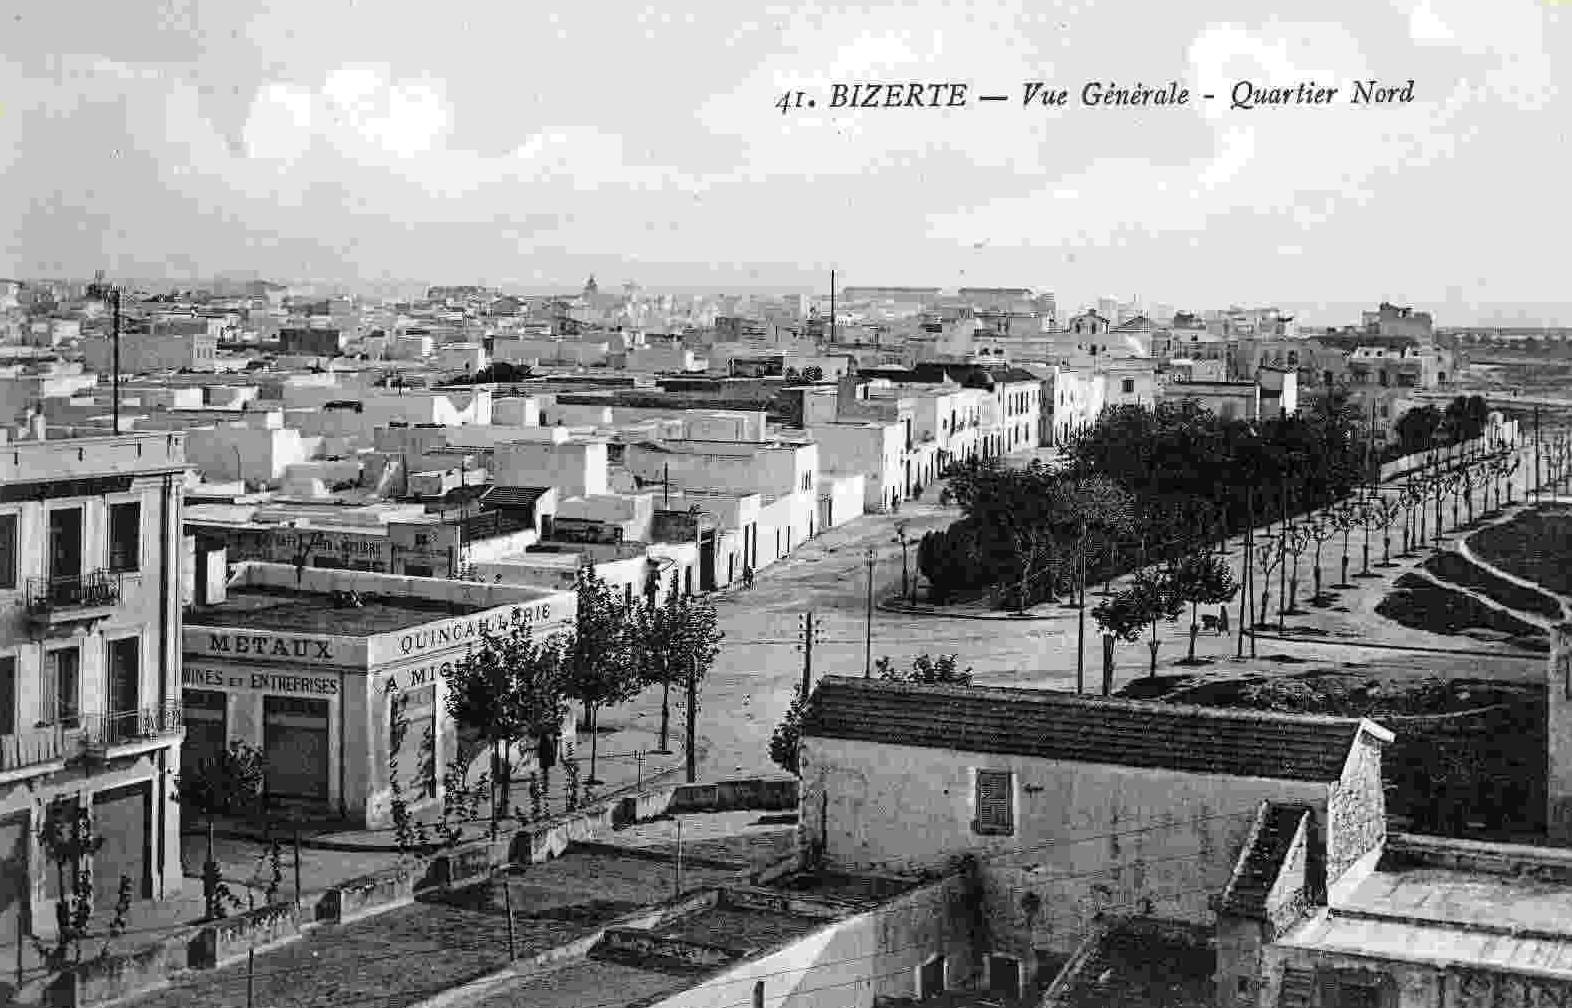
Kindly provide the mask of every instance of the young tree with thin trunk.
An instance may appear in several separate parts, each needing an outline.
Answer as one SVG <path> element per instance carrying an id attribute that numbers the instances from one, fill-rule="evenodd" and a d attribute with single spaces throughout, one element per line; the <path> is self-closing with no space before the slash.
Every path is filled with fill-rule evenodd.
<path id="1" fill-rule="evenodd" d="M 598 754 L 598 714 L 602 708 L 623 703 L 635 697 L 642 688 L 635 655 L 635 630 L 626 603 L 598 575 L 592 565 L 585 565 L 580 572 L 576 586 L 576 617 L 564 643 L 564 693 L 584 706 L 586 729 L 591 735 L 590 774 L 585 783 L 600 783 L 595 777 Z"/>
<path id="2" fill-rule="evenodd" d="M 493 823 L 510 809 L 513 754 L 515 746 L 522 747 L 559 734 L 567 711 L 564 692 L 564 638 L 560 633 L 537 641 L 528 622 L 514 625 L 506 634 L 483 634 L 480 643 L 455 663 L 446 694 L 446 710 L 459 728 L 466 729 L 490 748 Z"/>
<path id="3" fill-rule="evenodd" d="M 1311 603 L 1319 606 L 1327 604 L 1328 599 L 1323 590 L 1322 565 L 1322 554 L 1325 543 L 1338 534 L 1338 526 L 1331 516 L 1325 511 L 1315 513 L 1309 518 L 1304 527 L 1314 545 L 1312 569 L 1314 590 Z"/>
<path id="4" fill-rule="evenodd" d="M 1195 653 L 1198 634 L 1198 609 L 1201 604 L 1213 605 L 1228 602 L 1238 590 L 1227 558 L 1211 552 L 1209 545 L 1204 544 L 1182 556 L 1170 568 L 1169 577 L 1173 592 L 1182 603 L 1189 603 L 1191 611 L 1188 652 L 1183 664 L 1190 665 L 1198 664 Z"/>
<path id="5" fill-rule="evenodd" d="M 1172 578 L 1167 570 L 1147 568 L 1136 572 L 1128 587 L 1112 598 L 1100 603 L 1093 611 L 1093 617 L 1106 635 L 1132 642 L 1141 638 L 1143 631 L 1150 630 L 1148 645 L 1150 652 L 1149 675 L 1155 677 L 1159 644 L 1157 628 L 1159 622 L 1176 620 L 1185 603 L 1175 592 Z"/>
<path id="6" fill-rule="evenodd" d="M 662 692 L 661 707 L 660 752 L 669 752 L 670 692 L 672 688 L 685 686 L 691 675 L 702 681 L 719 654 L 719 644 L 723 637 L 713 605 L 705 599 L 695 596 L 682 596 L 675 573 L 664 603 L 638 608 L 633 615 L 636 623 L 634 646 L 639 675 L 644 685 L 660 685 Z"/>
<path id="7" fill-rule="evenodd" d="M 1255 552 L 1255 558 L 1261 581 L 1260 608 L 1256 615 L 1256 629 L 1262 629 L 1271 627 L 1268 617 L 1270 610 L 1271 589 L 1273 574 L 1284 560 L 1286 555 L 1282 537 L 1267 534 L 1262 536 Z"/>

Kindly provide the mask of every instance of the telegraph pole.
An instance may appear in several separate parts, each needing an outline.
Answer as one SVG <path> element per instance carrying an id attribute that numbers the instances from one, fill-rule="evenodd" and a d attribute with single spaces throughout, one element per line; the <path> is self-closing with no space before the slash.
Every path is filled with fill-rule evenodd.
<path id="1" fill-rule="evenodd" d="M 697 661 L 690 669 L 687 684 L 687 718 L 686 777 L 688 783 L 694 783 L 696 779 L 696 719 L 698 703 L 697 676 Z"/>
<path id="2" fill-rule="evenodd" d="M 830 272 L 830 325 L 829 329 L 830 341 L 832 345 L 836 343 L 837 331 L 836 324 L 837 312 L 836 272 L 833 268 Z"/>
<path id="3" fill-rule="evenodd" d="M 809 611 L 803 616 L 799 617 L 799 621 L 803 634 L 802 650 L 804 655 L 804 662 L 801 685 L 802 694 L 805 699 L 811 688 L 813 648 L 818 628 L 813 611 Z"/>
<path id="4" fill-rule="evenodd" d="M 1536 405 L 1533 412 L 1534 428 L 1534 490 L 1536 503 L 1544 498 L 1540 489 L 1541 477 L 1540 440 L 1541 436 L 1540 427 L 1540 408 Z"/>
<path id="5" fill-rule="evenodd" d="M 874 587 L 875 553 L 874 549 L 870 547 L 866 552 L 867 579 L 866 608 L 865 678 L 871 678 L 871 668 L 872 670 L 871 650 L 873 615 Z"/>

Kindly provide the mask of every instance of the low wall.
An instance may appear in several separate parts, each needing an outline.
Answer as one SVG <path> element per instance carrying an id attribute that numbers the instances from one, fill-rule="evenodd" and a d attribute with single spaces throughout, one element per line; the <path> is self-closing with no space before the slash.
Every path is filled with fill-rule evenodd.
<path id="1" fill-rule="evenodd" d="M 1530 878 L 1564 885 L 1572 881 L 1572 851 L 1562 849 L 1394 833 L 1387 837 L 1382 859 L 1382 868 L 1435 868 L 1476 873 Z"/>
<path id="2" fill-rule="evenodd" d="M 396 867 L 346 881 L 326 891 L 318 901 L 315 911 L 316 922 L 339 924 L 406 905 L 413 901 L 418 870 L 405 867 Z"/>
<path id="3" fill-rule="evenodd" d="M 858 913 L 863 907 L 837 901 L 773 890 L 736 886 L 729 886 L 720 892 L 718 904 L 724 908 L 778 914 L 785 914 L 822 920 L 836 920 Z"/>
<path id="4" fill-rule="evenodd" d="M 607 928 L 600 942 L 595 947 L 591 955 L 616 960 L 662 959 L 681 963 L 689 967 L 712 968 L 726 964 L 755 950 L 748 948 L 730 948 L 717 944 L 682 938 L 658 935 L 647 930 L 625 927 Z"/>
<path id="5" fill-rule="evenodd" d="M 795 811 L 798 803 L 798 780 L 794 778 L 772 779 L 752 778 L 711 783 L 679 785 L 674 788 L 665 811 L 669 814 L 712 813 L 745 810 L 774 811 Z"/>
<path id="6" fill-rule="evenodd" d="M 414 887 L 418 889 L 433 887 L 463 887 L 490 877 L 493 871 L 509 862 L 510 841 L 506 838 L 493 840 L 488 837 L 483 837 L 432 856 L 424 874 Z"/>
<path id="7" fill-rule="evenodd" d="M 206 969 L 215 968 L 245 956 L 247 952 L 296 937 L 301 933 L 303 923 L 293 902 L 261 907 L 232 917 L 201 925 L 188 943 L 188 966 L 192 969 Z"/>
<path id="8" fill-rule="evenodd" d="M 85 1008 L 144 992 L 167 984 L 172 974 L 187 967 L 189 935 L 177 935 L 157 945 L 82 963 L 57 981 L 50 991 L 50 1003 L 67 1008 Z"/>

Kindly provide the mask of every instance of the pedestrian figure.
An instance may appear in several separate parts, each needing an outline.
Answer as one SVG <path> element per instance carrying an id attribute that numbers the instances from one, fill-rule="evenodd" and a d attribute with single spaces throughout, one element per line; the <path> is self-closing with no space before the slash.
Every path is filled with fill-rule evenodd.
<path id="1" fill-rule="evenodd" d="M 754 582 L 754 573 L 751 564 L 745 565 L 742 577 L 743 586 L 745 590 L 753 588 Z"/>
<path id="2" fill-rule="evenodd" d="M 1221 636 L 1226 636 L 1229 632 L 1229 623 L 1227 607 L 1226 604 L 1219 607 L 1219 613 L 1217 621 L 1217 633 Z"/>

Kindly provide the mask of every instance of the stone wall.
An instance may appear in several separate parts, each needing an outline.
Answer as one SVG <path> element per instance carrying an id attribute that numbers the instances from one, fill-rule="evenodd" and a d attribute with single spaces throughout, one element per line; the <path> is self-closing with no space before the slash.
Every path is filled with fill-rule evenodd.
<path id="1" fill-rule="evenodd" d="M 1368 854 L 1378 849 L 1385 837 L 1386 823 L 1385 802 L 1381 765 L 1381 742 L 1368 729 L 1361 731 L 1341 780 L 1331 787 L 1328 799 L 1327 882 L 1330 887 L 1347 871 Z"/>
<path id="2" fill-rule="evenodd" d="M 1572 624 L 1562 623 L 1551 629 L 1551 649 L 1546 678 L 1548 710 L 1547 721 L 1547 830 L 1551 842 L 1572 847 Z"/>

